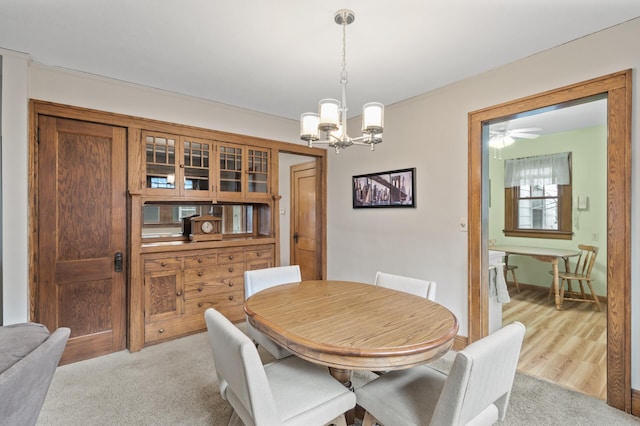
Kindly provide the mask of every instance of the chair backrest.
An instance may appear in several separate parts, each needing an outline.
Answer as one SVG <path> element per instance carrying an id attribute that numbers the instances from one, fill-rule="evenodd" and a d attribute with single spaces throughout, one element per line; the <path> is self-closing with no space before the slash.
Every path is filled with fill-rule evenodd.
<path id="1" fill-rule="evenodd" d="M 503 421 L 506 412 L 525 332 L 525 326 L 518 322 L 514 322 L 471 344 L 457 354 L 436 406 L 430 425 L 461 425 L 466 424 L 476 417 L 481 417 L 497 410 L 498 419 Z"/>
<path id="2" fill-rule="evenodd" d="M 36 347 L 0 374 L 0 424 L 35 425 L 38 418 L 56 369 L 60 360 L 70 334 L 70 329 L 65 327 L 59 327 Z M 2 350 L 9 352 L 14 348 L 0 346 Z M 14 331 L 19 331 L 18 327 Z"/>
<path id="3" fill-rule="evenodd" d="M 281 424 L 268 380 L 257 350 L 252 341 L 219 312 L 212 308 L 205 310 L 205 320 L 218 378 L 226 383 L 224 398 L 229 401 L 240 418 L 247 425 L 263 424 L 268 425 L 277 425 Z"/>
<path id="4" fill-rule="evenodd" d="M 435 301 L 436 291 L 436 283 L 433 281 L 429 281 L 408 277 L 400 276 L 382 272 L 377 272 L 375 280 L 375 284 L 383 287 L 412 294 Z"/>
<path id="5" fill-rule="evenodd" d="M 589 278 L 595 263 L 598 252 L 598 247 L 580 244 L 578 247 L 581 251 L 576 266 L 575 273 Z"/>
<path id="6" fill-rule="evenodd" d="M 245 298 L 248 298 L 256 293 L 271 287 L 278 285 L 298 282 L 302 281 L 299 265 L 292 265 L 290 266 L 283 266 L 247 271 L 244 272 L 245 294 Z"/>

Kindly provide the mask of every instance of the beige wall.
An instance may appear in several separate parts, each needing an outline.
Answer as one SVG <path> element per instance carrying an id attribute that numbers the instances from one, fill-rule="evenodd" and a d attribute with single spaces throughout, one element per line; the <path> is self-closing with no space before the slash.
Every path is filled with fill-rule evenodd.
<path id="1" fill-rule="evenodd" d="M 637 69 L 640 63 L 637 41 L 640 37 L 640 18 L 625 24 L 564 45 L 444 88 L 386 107 L 384 142 L 374 152 L 354 147 L 329 156 L 328 185 L 328 277 L 372 282 L 378 269 L 438 281 L 437 299 L 459 317 L 461 335 L 467 334 L 467 234 L 458 230 L 459 218 L 467 216 L 467 116 L 470 111 L 629 68 Z M 16 63 L 3 64 L 3 223 L 4 237 L 5 319 L 8 323 L 27 319 L 27 276 L 26 219 L 28 207 L 26 187 L 27 165 L 26 99 L 33 98 L 298 143 L 298 122 L 119 82 L 28 63 L 22 56 Z M 351 209 L 351 175 L 408 167 L 417 167 L 416 209 Z M 632 385 L 640 388 L 640 327 L 632 328 L 633 362 Z M 636 213 L 633 223 L 633 265 L 640 264 L 640 255 L 637 249 L 639 220 Z M 632 293 L 633 321 L 637 325 L 640 306 L 640 291 Z M 637 183 L 640 166 L 638 150 L 633 148 L 633 181 Z M 634 112 L 633 143 L 639 140 L 638 115 Z M 633 210 L 637 211 L 640 188 L 633 187 Z M 633 288 L 637 288 L 640 280 L 638 268 L 632 270 Z M 637 98 L 634 94 L 633 111 L 640 111 Z M 359 123 L 353 121 L 350 125 L 353 134 L 358 129 Z M 5 114 L 15 115 L 15 119 L 7 121 Z"/>

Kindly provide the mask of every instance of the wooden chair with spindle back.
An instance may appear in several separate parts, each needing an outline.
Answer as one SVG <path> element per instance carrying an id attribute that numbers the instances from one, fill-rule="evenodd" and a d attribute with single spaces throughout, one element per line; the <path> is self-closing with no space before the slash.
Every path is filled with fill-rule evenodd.
<path id="1" fill-rule="evenodd" d="M 558 273 L 560 289 L 560 296 L 562 300 L 592 303 L 596 305 L 598 311 L 601 311 L 600 302 L 597 295 L 594 290 L 592 284 L 593 279 L 591 275 L 596 259 L 598 252 L 598 247 L 581 244 L 578 246 L 580 253 L 574 272 L 567 271 Z M 572 281 L 576 281 L 579 283 L 580 291 L 574 291 L 572 288 Z M 585 282 L 589 290 L 590 295 L 585 292 Z M 565 290 L 565 283 L 568 288 Z"/>

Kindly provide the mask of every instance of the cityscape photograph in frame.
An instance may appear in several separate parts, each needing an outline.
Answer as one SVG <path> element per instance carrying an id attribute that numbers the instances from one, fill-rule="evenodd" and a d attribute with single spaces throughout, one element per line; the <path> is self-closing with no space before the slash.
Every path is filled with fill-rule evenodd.
<path id="1" fill-rule="evenodd" d="M 353 208 L 372 208 L 395 207 L 415 207 L 415 168 L 409 168 L 397 170 L 353 176 L 352 180 L 353 200 Z"/>

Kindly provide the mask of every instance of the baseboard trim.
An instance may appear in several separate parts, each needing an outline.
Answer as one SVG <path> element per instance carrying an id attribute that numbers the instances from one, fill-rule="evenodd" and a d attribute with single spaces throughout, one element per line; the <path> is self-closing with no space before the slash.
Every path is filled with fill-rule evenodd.
<path id="1" fill-rule="evenodd" d="M 548 293 L 549 291 L 549 287 L 546 287 L 538 285 L 523 283 L 519 282 L 519 287 L 521 290 L 525 289 L 533 291 L 538 291 Z M 607 297 L 605 296 L 598 295 L 598 299 L 600 303 L 605 304 L 607 304 Z M 513 282 L 509 281 L 508 285 L 511 286 Z"/>
<path id="2" fill-rule="evenodd" d="M 632 402 L 631 406 L 632 406 L 631 412 L 634 416 L 639 417 L 640 417 L 640 390 L 632 389 L 631 392 Z"/>

